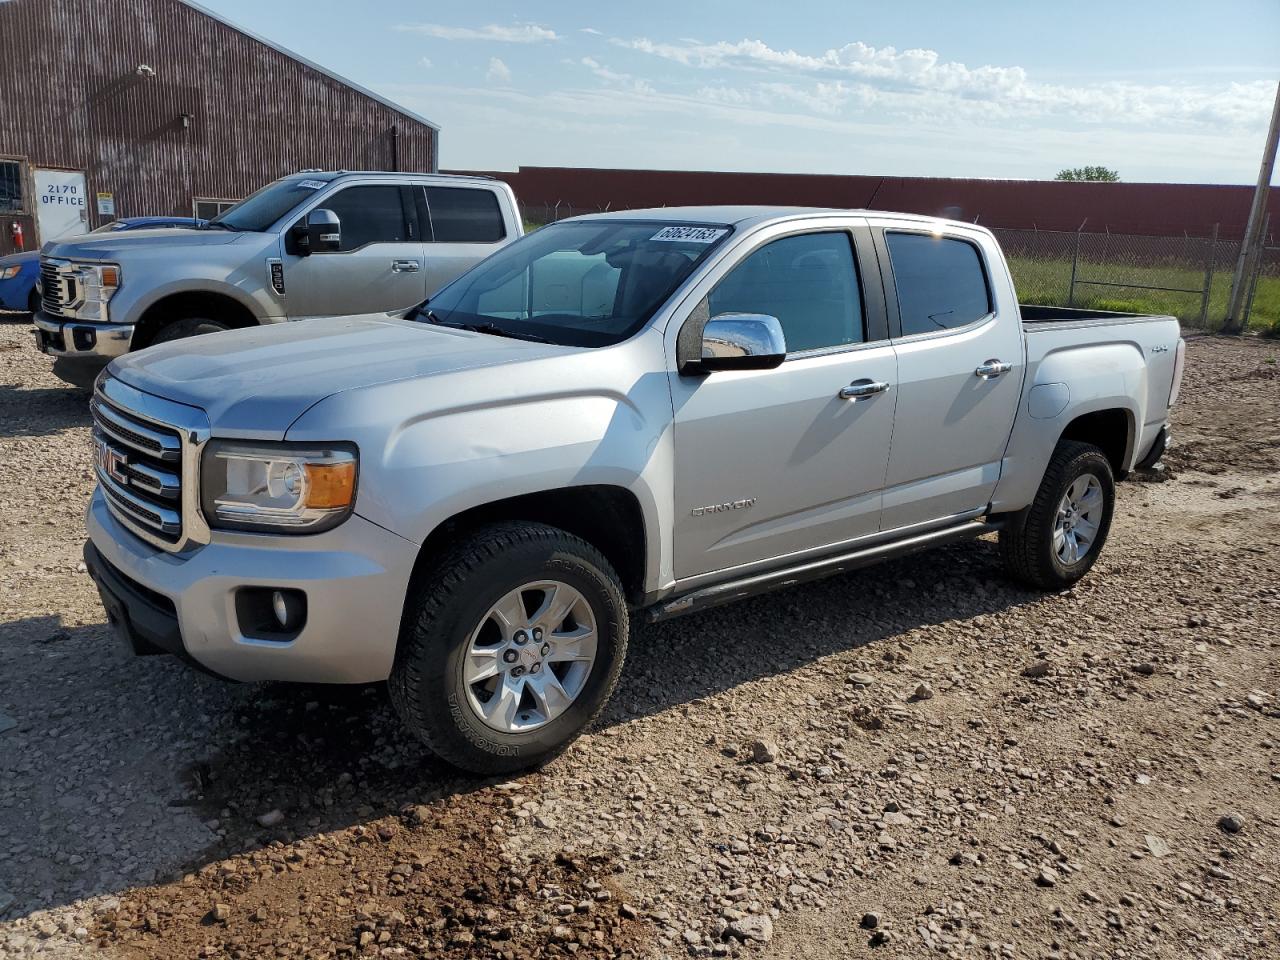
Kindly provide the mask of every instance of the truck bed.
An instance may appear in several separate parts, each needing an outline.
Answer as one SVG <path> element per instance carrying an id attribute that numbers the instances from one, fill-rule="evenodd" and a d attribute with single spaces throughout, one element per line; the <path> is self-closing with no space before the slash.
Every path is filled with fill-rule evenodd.
<path id="1" fill-rule="evenodd" d="M 1019 303 L 1019 311 L 1024 325 L 1047 324 L 1065 324 L 1090 322 L 1097 323 L 1114 322 L 1118 323 L 1129 322 L 1163 321 L 1174 319 L 1170 316 L 1083 309 L 1074 307 L 1059 307 Z"/>

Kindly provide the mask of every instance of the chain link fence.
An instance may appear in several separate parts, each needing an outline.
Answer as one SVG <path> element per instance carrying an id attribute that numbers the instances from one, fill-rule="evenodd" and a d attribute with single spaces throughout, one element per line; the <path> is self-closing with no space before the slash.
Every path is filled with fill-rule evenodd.
<path id="1" fill-rule="evenodd" d="M 1172 314 L 1188 325 L 1216 330 L 1225 320 L 1240 242 L 1216 237 L 1157 236 L 1088 232 L 1069 232 L 1026 229 L 994 229 L 1010 265 L 1021 302 L 1129 312 Z M 1268 328 L 1280 326 L 1280 247 L 1268 246 L 1251 281 L 1252 296 L 1251 327 Z"/>
<path id="2" fill-rule="evenodd" d="M 1014 279 L 1020 301 L 1033 304 L 1172 315 L 1188 326 L 1217 330 L 1225 320 L 1240 242 L 1217 237 L 1216 230 L 1209 237 L 1173 236 L 994 228 L 993 232 L 1002 245 Z M 1280 331 L 1280 245 L 1266 246 L 1251 285 L 1249 327 Z M 573 216 L 604 211 L 610 207 L 584 207 L 558 203 L 525 205 L 522 212 L 528 230 Z"/>

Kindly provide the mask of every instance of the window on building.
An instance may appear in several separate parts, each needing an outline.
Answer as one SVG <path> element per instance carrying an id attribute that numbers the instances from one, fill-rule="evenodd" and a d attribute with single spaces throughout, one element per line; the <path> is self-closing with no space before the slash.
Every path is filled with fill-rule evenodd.
<path id="1" fill-rule="evenodd" d="M 968 241 L 931 235 L 888 232 L 886 238 L 898 300 L 903 336 L 960 327 L 986 316 L 992 309 L 986 277 L 977 248 Z"/>
<path id="2" fill-rule="evenodd" d="M 464 242 L 491 243 L 504 239 L 506 231 L 496 194 L 490 189 L 447 187 L 426 187 L 425 192 L 432 230 L 432 239 L 436 242 Z"/>
<path id="3" fill-rule="evenodd" d="M 367 185 L 349 187 L 322 201 L 321 206 L 334 212 L 340 220 L 341 232 L 341 251 L 349 251 L 374 243 L 406 242 L 409 235 L 399 187 L 391 185 Z"/>
<path id="4" fill-rule="evenodd" d="M 758 313 L 776 317 L 782 326 L 788 353 L 863 342 L 864 338 L 863 314 L 850 236 L 842 232 L 797 235 L 776 240 L 751 253 L 719 283 L 707 299 L 710 317 L 728 313 Z"/>
<path id="5" fill-rule="evenodd" d="M 193 216 L 200 219 L 211 219 L 234 206 L 239 201 L 234 199 L 193 198 Z"/>
<path id="6" fill-rule="evenodd" d="M 25 212 L 22 170 L 22 164 L 18 161 L 0 160 L 0 212 L 11 213 Z"/>

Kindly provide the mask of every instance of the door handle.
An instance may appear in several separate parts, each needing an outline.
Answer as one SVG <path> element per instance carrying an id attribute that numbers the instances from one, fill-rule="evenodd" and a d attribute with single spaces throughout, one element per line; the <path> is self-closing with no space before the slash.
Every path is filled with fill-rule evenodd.
<path id="1" fill-rule="evenodd" d="M 977 367 L 974 372 L 976 376 L 985 380 L 993 379 L 1013 369 L 1013 364 L 1001 361 L 997 359 L 989 359 Z"/>
<path id="2" fill-rule="evenodd" d="M 420 270 L 421 266 L 420 262 L 415 260 L 404 259 L 402 260 L 392 260 L 392 270 L 397 273 L 408 272 L 416 272 Z"/>
<path id="3" fill-rule="evenodd" d="M 847 386 L 842 388 L 838 393 L 839 398 L 854 401 L 865 399 L 884 392 L 888 390 L 889 384 L 885 382 L 875 381 L 868 378 L 864 378 L 852 382 Z"/>

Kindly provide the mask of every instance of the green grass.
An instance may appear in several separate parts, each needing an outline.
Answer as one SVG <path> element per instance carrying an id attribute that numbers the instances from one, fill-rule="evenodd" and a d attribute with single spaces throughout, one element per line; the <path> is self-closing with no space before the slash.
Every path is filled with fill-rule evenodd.
<path id="1" fill-rule="evenodd" d="M 1201 293 L 1180 293 L 1124 287 L 1103 287 L 1076 283 L 1074 305 L 1083 308 L 1141 313 L 1171 314 L 1190 326 L 1200 323 Z M 1010 257 L 1009 262 L 1020 302 L 1054 306 L 1066 306 L 1071 274 L 1071 259 L 1039 259 Z M 1198 288 L 1203 284 L 1204 270 L 1174 266 L 1139 266 L 1082 262 L 1077 266 L 1077 280 L 1091 279 L 1169 287 Z M 1257 284 L 1249 328 L 1273 335 L 1280 335 L 1280 277 L 1261 276 Z M 1219 328 L 1226 314 L 1232 279 L 1231 269 L 1225 267 L 1215 272 L 1211 286 L 1206 325 L 1211 329 Z"/>

